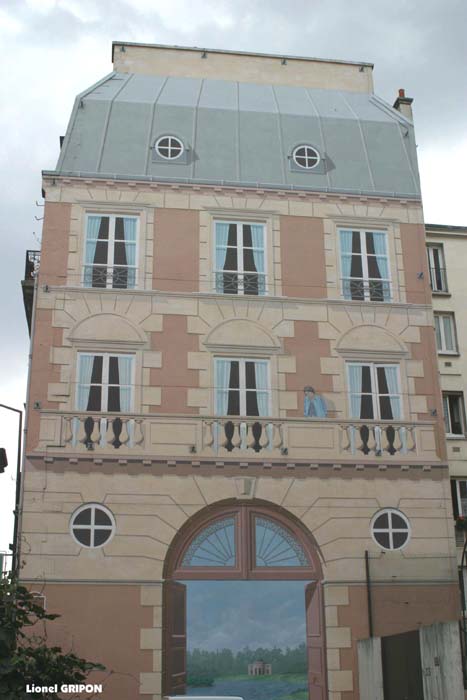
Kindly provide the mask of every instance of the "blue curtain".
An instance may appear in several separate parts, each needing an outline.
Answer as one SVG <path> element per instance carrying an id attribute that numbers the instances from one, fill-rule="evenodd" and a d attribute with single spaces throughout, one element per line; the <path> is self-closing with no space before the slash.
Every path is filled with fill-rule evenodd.
<path id="1" fill-rule="evenodd" d="M 264 256 L 264 227 L 261 225 L 252 225 L 250 226 L 251 230 L 254 262 L 258 273 L 265 273 Z"/>
<path id="2" fill-rule="evenodd" d="M 269 415 L 268 368 L 267 362 L 255 362 L 255 375 L 257 400 L 259 415 L 263 417 Z"/>
<path id="3" fill-rule="evenodd" d="M 392 414 L 394 420 L 401 420 L 401 412 L 400 395 L 398 377 L 398 370 L 396 366 L 386 367 L 384 369 L 388 389 Z"/>
<path id="4" fill-rule="evenodd" d="M 361 414 L 361 399 L 362 385 L 363 367 L 359 365 L 348 365 L 349 388 L 350 392 L 350 408 L 351 418 L 360 418 Z"/>
<path id="5" fill-rule="evenodd" d="M 216 292 L 223 293 L 224 289 L 223 278 L 223 274 L 220 272 L 223 270 L 227 254 L 227 247 L 230 223 L 216 222 L 216 241 L 215 264 L 215 271 L 216 277 L 215 284 Z"/>
<path id="6" fill-rule="evenodd" d="M 125 249 L 127 264 L 129 266 L 127 282 L 127 288 L 134 288 L 136 281 L 136 236 L 137 222 L 135 218 L 124 217 L 123 220 L 124 229 Z"/>
<path id="7" fill-rule="evenodd" d="M 342 275 L 343 293 L 345 299 L 351 299 L 351 283 L 349 279 L 351 275 L 352 253 L 352 245 L 353 233 L 349 230 L 341 230 L 340 233 L 341 271 Z"/>
<path id="8" fill-rule="evenodd" d="M 216 362 L 216 414 L 223 416 L 227 415 L 228 405 L 228 395 L 230 375 L 231 365 L 231 360 L 217 359 Z"/>
<path id="9" fill-rule="evenodd" d="M 94 355 L 80 354 L 79 356 L 78 379 L 78 383 L 76 395 L 76 409 L 79 411 L 87 411 L 90 392 L 90 386 L 94 359 Z"/>
<path id="10" fill-rule="evenodd" d="M 376 261 L 379 272 L 382 279 L 389 279 L 389 272 L 387 256 L 386 233 L 382 232 L 372 232 Z"/>
<path id="11" fill-rule="evenodd" d="M 120 356 L 118 358 L 118 365 L 120 388 L 119 392 L 120 394 L 120 411 L 127 413 L 131 411 L 132 405 L 132 376 L 133 358 L 130 356 L 126 357 Z"/>
<path id="12" fill-rule="evenodd" d="M 102 217 L 98 216 L 88 216 L 85 254 L 84 285 L 87 287 L 92 287 L 92 266 L 94 263 L 96 248 Z"/>

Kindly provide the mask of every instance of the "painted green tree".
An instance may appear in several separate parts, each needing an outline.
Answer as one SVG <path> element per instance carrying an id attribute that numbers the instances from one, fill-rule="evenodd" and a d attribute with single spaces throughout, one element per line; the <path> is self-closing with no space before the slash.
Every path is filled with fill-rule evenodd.
<path id="1" fill-rule="evenodd" d="M 100 664 L 87 661 L 70 652 L 66 653 L 60 647 L 47 645 L 45 623 L 42 631 L 39 635 L 40 622 L 52 621 L 61 616 L 48 613 L 36 602 L 34 596 L 11 575 L 0 576 L 0 697 L 4 700 L 28 700 L 35 698 L 54 700 L 60 697 L 54 693 L 26 693 L 26 685 L 54 686 L 64 684 L 77 684 L 85 682 L 90 671 L 106 669 Z"/>

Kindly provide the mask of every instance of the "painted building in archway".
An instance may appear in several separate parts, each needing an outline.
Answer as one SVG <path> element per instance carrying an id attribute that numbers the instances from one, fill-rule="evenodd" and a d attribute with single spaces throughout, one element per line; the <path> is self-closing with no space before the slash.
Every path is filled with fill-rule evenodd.
<path id="1" fill-rule="evenodd" d="M 113 45 L 114 72 L 77 97 L 55 171 L 44 171 L 45 219 L 32 322 L 33 346 L 21 523 L 21 578 L 30 585 L 44 584 L 48 609 L 63 615 L 50 629 L 49 638 L 107 666 L 104 700 L 153 700 L 185 690 L 185 626 L 183 614 L 183 577 L 212 578 L 216 563 L 186 565 L 201 538 L 225 516 L 232 520 L 237 542 L 222 565 L 222 578 L 283 580 L 288 576 L 307 581 L 307 639 L 310 700 L 388 700 L 406 692 L 407 674 L 394 670 L 401 650 L 421 670 L 414 693 L 429 700 L 436 685 L 448 688 L 446 698 L 460 700 L 457 569 L 422 211 L 410 100 L 401 92 L 393 108 L 373 94 L 371 64 L 127 44 Z M 257 544 L 256 526 L 281 536 L 295 554 L 284 568 Z"/>

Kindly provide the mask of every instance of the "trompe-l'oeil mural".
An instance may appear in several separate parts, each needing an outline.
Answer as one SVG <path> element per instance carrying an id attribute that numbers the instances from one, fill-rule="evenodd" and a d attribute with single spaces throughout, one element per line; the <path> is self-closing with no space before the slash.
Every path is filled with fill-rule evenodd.
<path id="1" fill-rule="evenodd" d="M 306 417 L 319 418 L 327 416 L 327 408 L 326 403 L 323 397 L 315 392 L 315 389 L 311 386 L 304 386 L 304 416 Z"/>

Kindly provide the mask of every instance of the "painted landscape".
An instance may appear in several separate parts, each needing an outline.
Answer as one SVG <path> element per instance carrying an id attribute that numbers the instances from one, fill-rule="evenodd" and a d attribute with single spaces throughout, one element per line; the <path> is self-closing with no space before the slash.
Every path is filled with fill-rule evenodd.
<path id="1" fill-rule="evenodd" d="M 246 700 L 308 700 L 307 661 L 305 638 L 304 583 L 295 581 L 227 582 L 203 582 L 188 583 L 187 616 L 188 649 L 187 654 L 188 695 L 230 695 L 239 696 Z M 257 663 L 263 667 L 259 675 L 249 675 L 249 665 Z"/>

